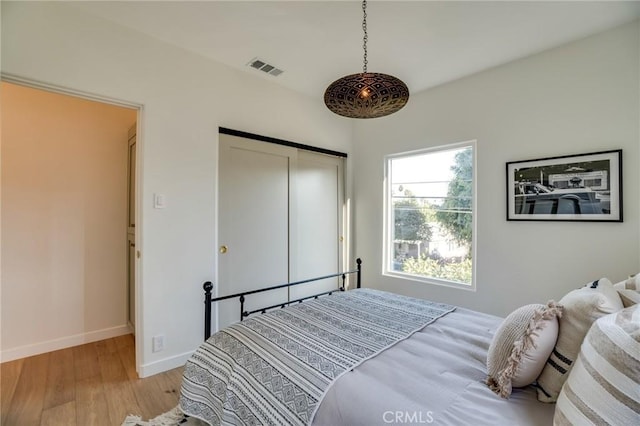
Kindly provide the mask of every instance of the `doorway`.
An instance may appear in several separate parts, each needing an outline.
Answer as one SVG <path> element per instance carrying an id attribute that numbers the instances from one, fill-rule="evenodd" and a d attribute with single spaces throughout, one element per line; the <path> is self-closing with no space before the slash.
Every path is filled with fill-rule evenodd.
<path id="1" fill-rule="evenodd" d="M 96 98 L 27 82 L 2 81 L 2 88 L 2 272 L 2 360 L 6 361 L 130 333 L 127 323 L 127 159 L 128 129 L 137 122 L 139 106 L 106 101 L 97 103 Z"/>

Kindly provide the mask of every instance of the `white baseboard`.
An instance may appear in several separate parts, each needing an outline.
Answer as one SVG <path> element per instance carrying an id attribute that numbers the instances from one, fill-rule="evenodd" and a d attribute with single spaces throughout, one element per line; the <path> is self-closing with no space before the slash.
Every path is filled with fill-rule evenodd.
<path id="1" fill-rule="evenodd" d="M 140 370 L 138 372 L 139 377 L 142 378 L 148 377 L 157 374 L 179 367 L 182 367 L 190 357 L 195 351 L 190 351 L 182 354 L 177 355 L 157 361 L 146 364 L 140 366 Z"/>
<path id="2" fill-rule="evenodd" d="M 95 331 L 73 335 L 38 343 L 26 345 L 14 348 L 7 349 L 0 351 L 0 362 L 6 362 L 40 354 L 98 341 L 123 335 L 130 334 L 131 332 L 128 325 L 123 325 Z"/>

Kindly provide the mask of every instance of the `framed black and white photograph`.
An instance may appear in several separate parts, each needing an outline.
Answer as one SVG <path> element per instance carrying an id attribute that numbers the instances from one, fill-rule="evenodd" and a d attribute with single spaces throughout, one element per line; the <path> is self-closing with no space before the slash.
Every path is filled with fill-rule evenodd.
<path id="1" fill-rule="evenodd" d="M 604 221 L 623 222 L 622 201 L 622 150 L 613 150 L 600 152 L 511 162 L 506 163 L 507 183 L 507 220 L 568 221 Z"/>

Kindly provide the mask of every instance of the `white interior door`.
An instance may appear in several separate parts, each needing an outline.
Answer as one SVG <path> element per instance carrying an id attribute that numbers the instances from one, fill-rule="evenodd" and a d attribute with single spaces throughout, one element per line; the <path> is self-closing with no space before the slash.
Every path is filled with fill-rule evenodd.
<path id="1" fill-rule="evenodd" d="M 135 333 L 135 258 L 136 254 L 135 239 L 135 234 L 127 233 L 127 244 L 128 248 L 127 253 L 127 286 L 128 316 L 129 326 L 132 332 Z"/>
<path id="2" fill-rule="evenodd" d="M 128 209 L 127 242 L 128 251 L 127 256 L 127 286 L 128 292 L 127 296 L 128 308 L 128 318 L 131 329 L 135 332 L 135 261 L 136 257 L 135 230 L 136 171 L 136 126 L 135 124 L 129 129 L 128 136 L 128 201 L 127 205 Z"/>
<path id="3" fill-rule="evenodd" d="M 343 159 L 307 151 L 299 151 L 292 199 L 294 209 L 291 222 L 292 238 L 291 266 L 292 272 L 292 281 L 296 281 L 331 274 L 342 270 L 342 249 L 343 239 L 341 235 L 344 198 L 343 183 Z M 337 288 L 338 278 L 333 278 L 290 288 L 290 298 L 293 300 Z"/>
<path id="4" fill-rule="evenodd" d="M 297 149 L 260 142 L 220 133 L 219 164 L 219 208 L 218 297 L 288 282 L 289 276 L 289 264 L 290 172 L 295 168 Z M 237 299 L 217 302 L 218 329 L 240 320 L 240 307 Z M 254 296 L 248 296 L 245 309 L 250 310 L 289 300 L 286 288 Z"/>

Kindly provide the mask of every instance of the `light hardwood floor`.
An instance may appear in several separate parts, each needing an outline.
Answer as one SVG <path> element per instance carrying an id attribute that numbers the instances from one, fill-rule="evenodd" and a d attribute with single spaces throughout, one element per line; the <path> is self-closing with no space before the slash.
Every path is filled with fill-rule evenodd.
<path id="1" fill-rule="evenodd" d="M 183 369 L 179 368 L 144 379 L 139 379 L 135 371 L 134 341 L 132 334 L 22 359 L 1 364 L 0 373 L 1 408 L 0 415 L 0 426 L 49 426 L 54 425 L 67 426 L 120 425 L 128 414 L 137 414 L 146 420 L 169 410 L 177 405 Z"/>

